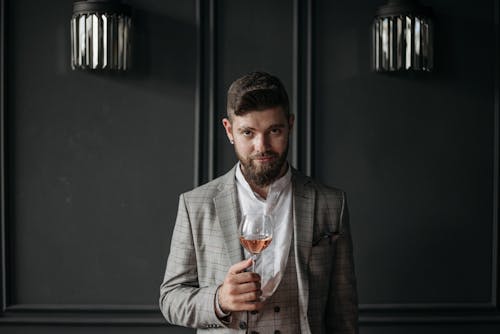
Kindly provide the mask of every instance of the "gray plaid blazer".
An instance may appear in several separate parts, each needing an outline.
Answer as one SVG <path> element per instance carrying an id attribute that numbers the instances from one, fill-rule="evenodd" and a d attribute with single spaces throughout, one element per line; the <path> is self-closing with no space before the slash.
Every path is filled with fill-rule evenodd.
<path id="1" fill-rule="evenodd" d="M 216 289 L 223 281 L 230 266 L 244 259 L 244 254 L 239 242 L 238 227 L 240 216 L 235 179 L 235 167 L 225 175 L 180 196 L 178 211 L 163 283 L 160 289 L 160 308 L 168 323 L 187 327 L 198 328 L 198 332 L 229 333 L 246 332 L 242 322 L 247 320 L 246 312 L 234 313 L 229 324 L 221 322 L 215 315 L 214 304 Z M 294 248 L 299 294 L 300 329 L 302 333 L 358 333 L 357 319 L 358 315 L 357 295 L 353 261 L 352 247 L 345 193 L 339 190 L 321 185 L 293 169 L 292 185 L 293 195 Z"/>

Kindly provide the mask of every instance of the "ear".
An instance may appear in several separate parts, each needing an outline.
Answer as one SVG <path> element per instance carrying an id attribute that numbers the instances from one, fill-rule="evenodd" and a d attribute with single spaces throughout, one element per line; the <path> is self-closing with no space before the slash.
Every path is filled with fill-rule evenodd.
<path id="1" fill-rule="evenodd" d="M 289 130 L 291 134 L 294 124 L 294 122 L 295 118 L 293 114 L 292 113 L 289 117 L 288 122 L 289 126 Z"/>
<path id="2" fill-rule="evenodd" d="M 232 125 L 229 119 L 228 118 L 224 118 L 222 121 L 222 123 L 225 129 L 227 137 L 228 137 L 229 141 L 234 141 L 234 139 L 232 131 Z"/>

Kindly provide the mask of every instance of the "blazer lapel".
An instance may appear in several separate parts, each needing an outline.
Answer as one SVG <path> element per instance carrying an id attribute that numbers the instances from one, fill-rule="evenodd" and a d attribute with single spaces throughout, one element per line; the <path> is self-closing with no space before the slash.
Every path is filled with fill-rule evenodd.
<path id="1" fill-rule="evenodd" d="M 294 213 L 293 218 L 296 261 L 299 296 L 299 304 L 301 315 L 301 328 L 303 333 L 310 332 L 309 325 L 302 320 L 307 313 L 309 296 L 308 268 L 313 236 L 314 210 L 315 193 L 313 188 L 307 185 L 311 181 L 294 170 L 293 187 L 293 207 Z"/>
<path id="2" fill-rule="evenodd" d="M 234 168 L 224 176 L 219 186 L 220 193 L 214 198 L 214 202 L 217 216 L 225 243 L 225 245 L 231 264 L 232 265 L 243 260 L 244 258 L 244 254 L 241 246 L 239 240 L 238 226 L 240 218 L 240 213 L 236 190 L 235 179 L 235 168 Z"/>

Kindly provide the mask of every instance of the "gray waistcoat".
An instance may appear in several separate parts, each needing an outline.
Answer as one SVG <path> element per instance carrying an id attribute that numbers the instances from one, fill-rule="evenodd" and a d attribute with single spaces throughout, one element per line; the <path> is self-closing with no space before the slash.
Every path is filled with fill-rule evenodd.
<path id="1" fill-rule="evenodd" d="M 290 248 L 289 256 L 284 275 L 277 289 L 267 302 L 265 307 L 257 313 L 248 312 L 248 328 L 247 333 L 272 334 L 300 334 L 300 329 L 298 303 L 298 298 L 297 277 L 293 245 L 294 241 L 292 239 L 292 244 Z"/>

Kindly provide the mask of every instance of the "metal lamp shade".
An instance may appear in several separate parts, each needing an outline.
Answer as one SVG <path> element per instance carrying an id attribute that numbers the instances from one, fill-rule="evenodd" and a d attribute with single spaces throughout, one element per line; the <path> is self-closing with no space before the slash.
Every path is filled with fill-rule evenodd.
<path id="1" fill-rule="evenodd" d="M 106 1 L 90 0 L 88 1 L 78 1 L 73 3 L 73 15 L 71 21 L 71 65 L 72 69 L 94 70 L 108 70 L 123 71 L 130 68 L 131 58 L 131 22 L 130 7 L 121 4 L 115 1 Z"/>
<path id="2" fill-rule="evenodd" d="M 387 5 L 380 8 L 373 22 L 373 70 L 380 72 L 409 71 L 432 71 L 433 67 L 433 32 L 432 13 L 429 7 L 425 7 L 419 6 L 415 1 L 390 1 Z"/>

